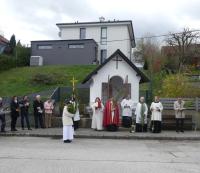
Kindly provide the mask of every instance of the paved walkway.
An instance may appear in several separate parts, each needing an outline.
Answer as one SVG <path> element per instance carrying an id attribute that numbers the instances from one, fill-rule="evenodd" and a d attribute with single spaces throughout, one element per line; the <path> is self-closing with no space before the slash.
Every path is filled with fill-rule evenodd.
<path id="1" fill-rule="evenodd" d="M 80 138 L 101 139 L 137 139 L 166 140 L 200 140 L 200 131 L 186 131 L 183 133 L 177 133 L 173 131 L 162 131 L 162 133 L 158 134 L 154 134 L 149 132 L 145 133 L 130 133 L 128 130 L 124 129 L 119 129 L 119 131 L 115 132 L 99 131 L 95 131 L 91 129 L 81 128 L 75 132 L 75 138 Z M 21 130 L 21 129 L 16 132 L 12 132 L 7 129 L 7 133 L 0 133 L 0 136 L 24 136 L 43 137 L 62 138 L 62 128 L 49 128 L 47 129 L 41 129 L 25 130 Z"/>
<path id="2" fill-rule="evenodd" d="M 107 140 L 99 139 L 76 139 L 71 143 L 63 143 L 61 139 L 30 137 L 0 137 L 0 173 L 200 173 L 200 141 L 185 141 L 151 140 L 119 140 L 105 139 Z"/>

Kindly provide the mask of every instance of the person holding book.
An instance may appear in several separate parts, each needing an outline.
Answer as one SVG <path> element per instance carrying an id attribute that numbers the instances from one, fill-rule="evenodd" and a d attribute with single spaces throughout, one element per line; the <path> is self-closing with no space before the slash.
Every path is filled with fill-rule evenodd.
<path id="1" fill-rule="evenodd" d="M 184 127 L 185 111 L 185 106 L 184 108 L 185 102 L 181 99 L 183 98 L 178 98 L 177 101 L 174 102 L 175 117 L 176 121 L 176 132 L 180 132 L 178 131 L 184 132 Z"/>

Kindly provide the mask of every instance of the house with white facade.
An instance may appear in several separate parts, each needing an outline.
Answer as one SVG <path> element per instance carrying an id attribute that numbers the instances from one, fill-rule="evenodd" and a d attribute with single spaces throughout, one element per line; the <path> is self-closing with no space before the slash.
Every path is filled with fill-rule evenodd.
<path id="1" fill-rule="evenodd" d="M 135 46 L 135 40 L 132 22 L 131 20 L 125 20 L 121 21 L 117 20 L 111 21 L 110 20 L 106 21 L 101 19 L 99 22 L 86 22 L 64 23 L 58 23 L 56 24 L 59 29 L 59 35 L 62 41 L 63 40 L 76 40 L 81 39 L 79 40 L 88 39 L 92 39 L 97 43 L 98 47 L 97 54 L 97 58 L 98 62 L 102 63 L 112 54 L 118 49 L 120 49 L 126 57 L 128 57 L 131 61 L 132 55 L 132 50 Z"/>

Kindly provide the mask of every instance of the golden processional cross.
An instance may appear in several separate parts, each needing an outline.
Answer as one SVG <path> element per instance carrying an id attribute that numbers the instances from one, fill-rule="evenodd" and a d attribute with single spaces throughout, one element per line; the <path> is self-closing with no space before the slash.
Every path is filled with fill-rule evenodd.
<path id="1" fill-rule="evenodd" d="M 79 81 L 75 79 L 73 75 L 72 81 L 71 79 L 70 81 L 72 84 L 73 94 L 75 90 L 75 84 Z"/>

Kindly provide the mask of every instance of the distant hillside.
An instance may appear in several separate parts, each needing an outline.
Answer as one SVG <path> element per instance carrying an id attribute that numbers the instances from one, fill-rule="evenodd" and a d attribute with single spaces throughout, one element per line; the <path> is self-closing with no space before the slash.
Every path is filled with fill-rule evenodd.
<path id="1" fill-rule="evenodd" d="M 73 66 L 55 66 L 33 67 L 28 67 L 16 68 L 3 72 L 0 73 L 0 96 L 11 96 L 16 95 L 21 96 L 25 94 L 28 94 L 45 90 L 54 88 L 58 86 L 68 86 L 70 85 L 70 81 L 73 75 L 78 81 L 78 83 L 82 83 L 81 82 L 87 74 L 91 72 L 96 66 L 94 65 L 85 65 L 83 66 L 77 65 Z"/>

